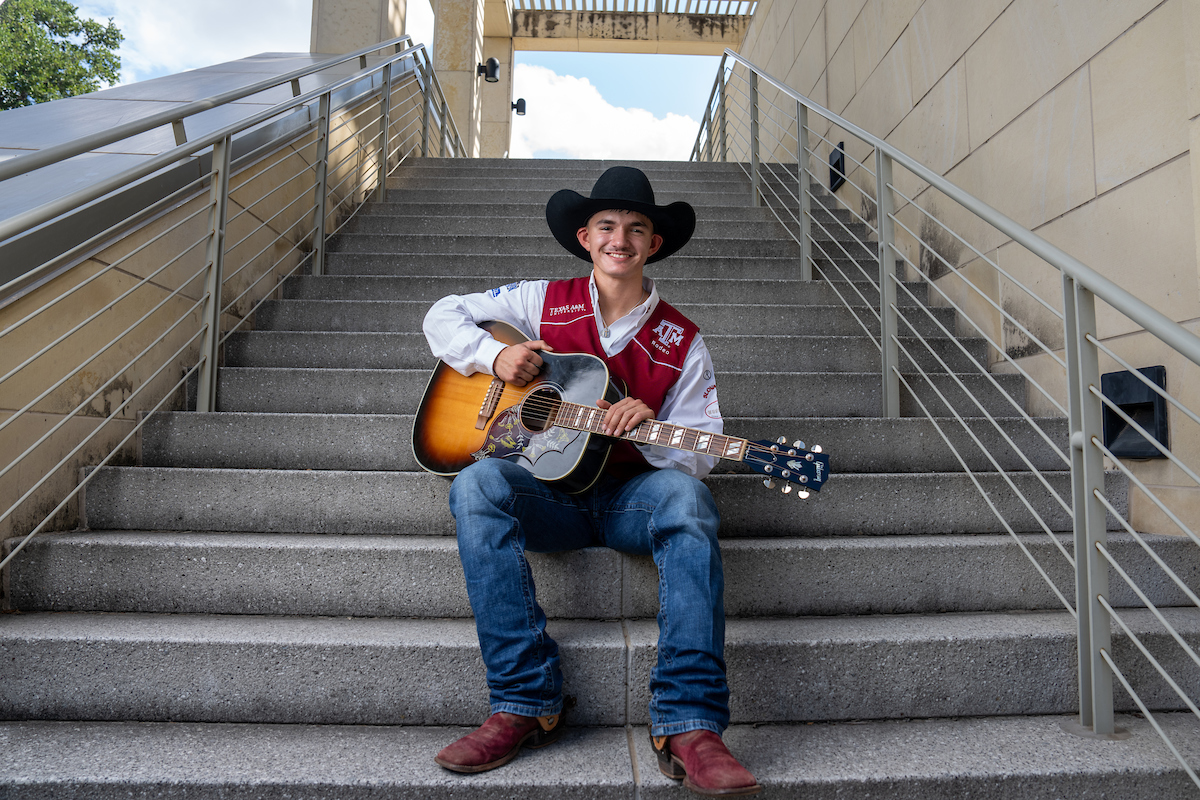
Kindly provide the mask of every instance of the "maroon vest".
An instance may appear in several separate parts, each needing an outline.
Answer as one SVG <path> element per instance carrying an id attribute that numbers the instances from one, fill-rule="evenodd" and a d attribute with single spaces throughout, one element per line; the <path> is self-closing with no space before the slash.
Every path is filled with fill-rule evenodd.
<path id="1" fill-rule="evenodd" d="M 541 319 L 540 338 L 556 351 L 590 353 L 604 360 L 612 376 L 625 383 L 628 395 L 644 402 L 658 415 L 668 392 L 680 377 L 685 359 L 699 328 L 669 304 L 660 300 L 649 318 L 623 350 L 612 356 L 606 356 L 597 330 L 587 277 L 549 282 Z M 619 442 L 613 448 L 605 471 L 619 478 L 626 478 L 647 469 L 648 465 L 636 447 L 627 442 Z"/>

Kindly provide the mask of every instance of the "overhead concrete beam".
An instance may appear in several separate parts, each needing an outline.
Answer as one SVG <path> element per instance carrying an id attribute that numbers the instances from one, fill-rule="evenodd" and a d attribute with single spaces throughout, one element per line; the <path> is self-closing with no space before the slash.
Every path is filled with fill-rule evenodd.
<path id="1" fill-rule="evenodd" d="M 677 54 L 682 55 L 720 55 L 726 47 L 739 48 L 749 26 L 751 16 L 673 14 L 661 13 L 574 11 L 513 10 L 512 34 L 515 50 Z"/>

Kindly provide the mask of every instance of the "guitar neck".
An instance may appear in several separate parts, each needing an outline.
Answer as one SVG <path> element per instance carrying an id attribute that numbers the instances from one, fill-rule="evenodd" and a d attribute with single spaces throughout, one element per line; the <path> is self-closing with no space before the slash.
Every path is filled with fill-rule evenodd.
<path id="1" fill-rule="evenodd" d="M 749 444 L 748 440 L 654 420 L 646 420 L 630 431 L 616 438 L 623 440 L 694 452 L 729 460 L 742 461 Z M 603 422 L 605 411 L 596 407 L 562 401 L 548 425 L 604 435 Z"/>

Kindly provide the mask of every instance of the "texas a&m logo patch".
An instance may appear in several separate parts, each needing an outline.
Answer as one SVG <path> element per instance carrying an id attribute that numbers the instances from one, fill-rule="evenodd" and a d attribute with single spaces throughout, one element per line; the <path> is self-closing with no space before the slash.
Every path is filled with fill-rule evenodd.
<path id="1" fill-rule="evenodd" d="M 679 344 L 683 341 L 684 328 L 668 321 L 664 319 L 654 328 L 653 333 L 657 336 L 657 340 L 651 342 L 655 347 L 664 353 L 669 353 L 672 345 Z"/>

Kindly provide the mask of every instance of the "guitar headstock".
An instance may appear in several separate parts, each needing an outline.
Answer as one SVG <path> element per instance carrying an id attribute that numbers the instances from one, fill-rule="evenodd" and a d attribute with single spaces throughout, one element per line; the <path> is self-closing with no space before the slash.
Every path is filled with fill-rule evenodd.
<path id="1" fill-rule="evenodd" d="M 805 443 L 798 440 L 789 445 L 783 436 L 775 442 L 764 440 L 750 442 L 743 460 L 753 470 L 767 476 L 763 484 L 769 488 L 774 488 L 777 480 L 784 482 L 782 493 L 789 494 L 795 489 L 798 496 L 802 499 L 809 497 L 811 491 L 820 491 L 829 474 L 829 456 L 823 453 L 820 445 L 814 445 L 810 450 L 805 448 Z"/>

